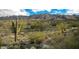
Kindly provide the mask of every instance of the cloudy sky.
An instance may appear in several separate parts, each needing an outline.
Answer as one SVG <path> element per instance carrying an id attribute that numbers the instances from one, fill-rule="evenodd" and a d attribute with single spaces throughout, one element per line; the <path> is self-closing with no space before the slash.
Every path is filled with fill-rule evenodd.
<path id="1" fill-rule="evenodd" d="M 12 13 L 11 12 L 12 11 L 13 14 L 18 15 L 27 15 L 28 16 L 38 14 L 66 14 L 64 15 L 68 14 L 72 15 L 70 14 L 79 14 L 79 2 L 78 4 L 79 0 L 0 0 L 0 9 L 7 9 L 12 10 L 9 12 L 10 11 L 4 11 L 6 10 L 2 11 L 7 13 L 6 14 Z"/>
<path id="2" fill-rule="evenodd" d="M 55 14 L 68 15 L 73 15 L 74 14 L 79 15 L 79 10 L 69 9 L 0 9 L 0 17 L 5 16 L 7 16 L 18 15 L 16 16 L 21 15 L 28 16 L 42 14 Z"/>
<path id="3" fill-rule="evenodd" d="M 31 15 L 44 14 L 57 14 L 66 15 L 70 15 L 74 14 L 79 15 L 79 10 L 69 9 L 22 9 L 21 13 L 22 12 L 24 12 L 27 16 Z"/>

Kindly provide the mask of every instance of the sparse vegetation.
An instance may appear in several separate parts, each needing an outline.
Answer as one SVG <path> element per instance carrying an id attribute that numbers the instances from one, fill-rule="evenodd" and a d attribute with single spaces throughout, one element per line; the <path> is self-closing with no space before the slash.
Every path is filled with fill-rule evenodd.
<path id="1" fill-rule="evenodd" d="M 11 20 L 13 19 L 5 20 L 7 19 L 3 20 L 0 20 L 0 47 L 5 45 L 6 47 L 7 45 L 7 48 L 15 49 L 16 47 L 16 49 L 23 48 L 21 49 L 29 48 L 27 49 L 34 48 L 42 48 L 40 49 L 45 48 L 45 49 L 52 48 L 64 48 L 62 49 L 67 48 L 71 48 L 69 49 L 74 48 L 79 48 L 79 20 L 75 18 L 77 20 L 61 20 L 59 17 L 59 20 L 52 20 L 49 16 L 48 19 L 41 19 L 43 20 L 39 19 L 28 19 L 30 20 L 22 19 L 22 18 L 17 20 L 17 24 L 16 25 L 16 20 Z M 15 37 L 16 36 L 18 37 Z"/>

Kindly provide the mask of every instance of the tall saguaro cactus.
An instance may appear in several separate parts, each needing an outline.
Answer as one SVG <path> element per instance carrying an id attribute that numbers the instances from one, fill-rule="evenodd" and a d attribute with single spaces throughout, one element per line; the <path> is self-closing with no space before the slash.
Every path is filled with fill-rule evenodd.
<path id="1" fill-rule="evenodd" d="M 15 43 L 17 39 L 17 37 L 18 31 L 17 33 L 18 25 L 18 16 L 16 19 L 16 23 L 15 34 Z"/>
<path id="2" fill-rule="evenodd" d="M 18 18 L 19 20 L 18 15 L 16 19 L 14 23 L 14 21 L 12 21 L 12 27 L 14 34 L 15 38 L 14 41 L 16 42 L 18 38 L 18 36 L 17 36 L 20 31 L 24 28 L 24 24 L 22 20 L 21 23 L 18 23 Z"/>
<path id="3" fill-rule="evenodd" d="M 12 29 L 14 33 L 14 38 L 15 36 L 14 40 L 16 43 L 17 37 L 18 32 L 17 34 L 18 24 L 18 18 L 17 16 L 15 23 L 13 20 L 12 23 Z"/>

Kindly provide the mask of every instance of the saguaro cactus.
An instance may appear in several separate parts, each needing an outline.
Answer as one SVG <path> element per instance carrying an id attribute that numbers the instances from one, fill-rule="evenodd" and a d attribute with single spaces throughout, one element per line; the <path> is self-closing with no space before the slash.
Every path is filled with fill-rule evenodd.
<path id="1" fill-rule="evenodd" d="M 15 38 L 14 42 L 15 40 L 15 43 L 18 38 L 17 36 L 20 31 L 24 28 L 24 24 L 21 20 L 21 23 L 18 23 L 19 20 L 17 19 L 19 19 L 18 16 L 14 24 L 14 21 L 12 21 L 12 27 L 14 32 Z"/>
<path id="2" fill-rule="evenodd" d="M 15 43 L 17 39 L 17 33 L 18 35 L 17 31 L 18 27 L 18 18 L 16 19 L 16 23 L 15 34 Z"/>
<path id="3" fill-rule="evenodd" d="M 12 23 L 12 29 L 14 33 L 15 39 L 14 40 L 16 43 L 17 37 L 17 32 L 18 24 L 18 20 L 16 19 L 15 23 L 13 20 Z"/>

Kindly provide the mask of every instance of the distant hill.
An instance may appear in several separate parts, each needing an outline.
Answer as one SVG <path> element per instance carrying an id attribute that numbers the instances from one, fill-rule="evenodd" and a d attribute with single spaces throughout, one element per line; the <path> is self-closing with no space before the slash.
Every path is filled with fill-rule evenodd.
<path id="1" fill-rule="evenodd" d="M 75 20 L 79 18 L 79 16 L 77 15 L 57 15 L 45 14 L 41 14 L 39 15 L 35 15 L 29 16 L 29 18 L 34 19 L 46 19 L 59 20 L 63 20 L 61 19 L 66 20 L 72 20 L 70 19 Z"/>
<path id="2" fill-rule="evenodd" d="M 79 16 L 77 15 L 57 15 L 45 14 L 41 14 L 39 15 L 26 16 L 15 16 L 17 15 L 13 16 L 15 15 L 11 16 L 0 17 L 0 20 L 5 20 L 6 18 L 6 20 L 10 19 L 14 19 L 14 20 L 18 18 L 19 19 L 26 19 L 24 20 L 34 19 L 47 20 L 47 19 L 56 20 L 75 20 L 79 19 Z"/>

